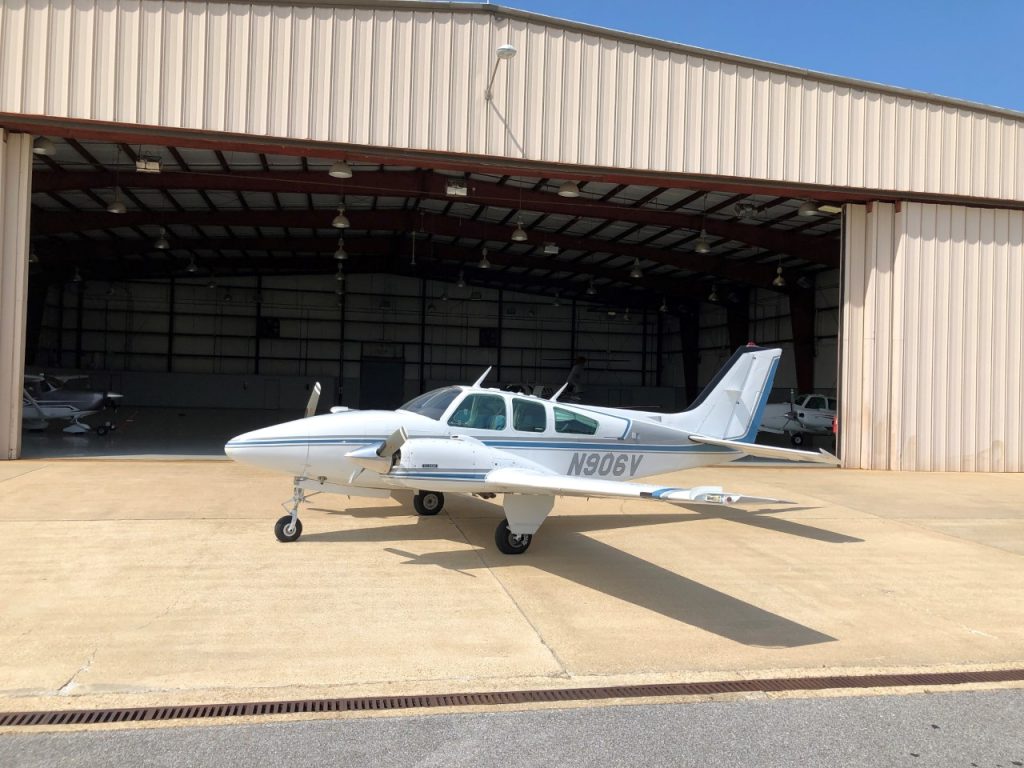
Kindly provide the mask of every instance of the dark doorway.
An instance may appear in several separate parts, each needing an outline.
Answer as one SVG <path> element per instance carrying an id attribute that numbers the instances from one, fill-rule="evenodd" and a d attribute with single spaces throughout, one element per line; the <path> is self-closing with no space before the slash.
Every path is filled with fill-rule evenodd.
<path id="1" fill-rule="evenodd" d="M 404 390 L 404 359 L 362 357 L 361 362 L 359 409 L 395 409 L 405 401 Z"/>

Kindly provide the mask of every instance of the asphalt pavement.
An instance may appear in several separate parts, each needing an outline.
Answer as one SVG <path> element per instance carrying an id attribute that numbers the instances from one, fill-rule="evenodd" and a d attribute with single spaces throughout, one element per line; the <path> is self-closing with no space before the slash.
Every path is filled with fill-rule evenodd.
<path id="1" fill-rule="evenodd" d="M 1005 768 L 1024 767 L 1024 689 L 962 692 L 618 706 L 352 719 L 52 733 L 13 732 L 0 735 L 0 765 L 11 768 L 135 766 L 250 767 L 333 766 L 472 766 L 476 768 L 530 766 L 763 766 L 866 766 L 943 766 Z"/>

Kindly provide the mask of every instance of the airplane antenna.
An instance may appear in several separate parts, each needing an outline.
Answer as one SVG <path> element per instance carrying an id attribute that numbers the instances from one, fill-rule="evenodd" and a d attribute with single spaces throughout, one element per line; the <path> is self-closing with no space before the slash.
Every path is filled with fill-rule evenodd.
<path id="1" fill-rule="evenodd" d="M 482 384 L 491 371 L 493 367 L 488 367 L 480 377 L 476 381 L 472 386 L 474 388 L 479 388 Z"/>
<path id="2" fill-rule="evenodd" d="M 565 391 L 569 384 L 568 380 L 551 396 L 550 401 L 553 402 L 557 402 L 560 395 Z"/>

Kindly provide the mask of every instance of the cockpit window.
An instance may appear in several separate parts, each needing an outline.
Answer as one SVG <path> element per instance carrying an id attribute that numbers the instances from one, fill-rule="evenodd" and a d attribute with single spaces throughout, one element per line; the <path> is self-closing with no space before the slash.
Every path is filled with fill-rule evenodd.
<path id="1" fill-rule="evenodd" d="M 504 398 L 498 395 L 480 394 L 471 394 L 461 402 L 447 423 L 452 426 L 478 429 L 501 430 L 505 428 L 506 422 L 506 408 Z"/>
<path id="2" fill-rule="evenodd" d="M 416 413 L 438 421 L 460 392 L 459 387 L 447 387 L 422 394 L 402 406 L 400 410 Z"/>

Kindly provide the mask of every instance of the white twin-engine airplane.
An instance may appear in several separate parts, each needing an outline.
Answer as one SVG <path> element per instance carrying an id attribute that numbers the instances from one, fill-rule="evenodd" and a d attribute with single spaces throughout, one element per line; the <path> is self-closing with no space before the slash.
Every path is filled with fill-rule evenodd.
<path id="1" fill-rule="evenodd" d="M 716 487 L 677 488 L 626 482 L 632 479 L 700 466 L 724 463 L 746 455 L 835 464 L 839 460 L 822 450 L 818 453 L 753 444 L 782 350 L 748 346 L 738 350 L 690 408 L 679 413 L 665 414 L 557 402 L 561 390 L 548 400 L 480 387 L 487 372 L 472 386 L 451 386 L 423 394 L 394 411 L 358 411 L 336 408 L 329 414 L 314 416 L 320 385 L 315 386 L 304 418 L 243 434 L 230 440 L 224 448 L 230 458 L 294 476 L 291 512 L 278 520 L 274 531 L 281 542 L 295 541 L 303 532 L 298 507 L 313 492 L 331 492 L 352 496 L 386 497 L 398 490 L 415 490 L 414 507 L 420 515 L 436 515 L 444 507 L 444 493 L 467 493 L 489 498 L 502 493 L 505 517 L 494 534 L 498 549 L 505 554 L 522 554 L 551 510 L 556 496 L 644 498 L 694 509 L 748 503 L 789 503 L 781 500 L 746 496 Z"/>

